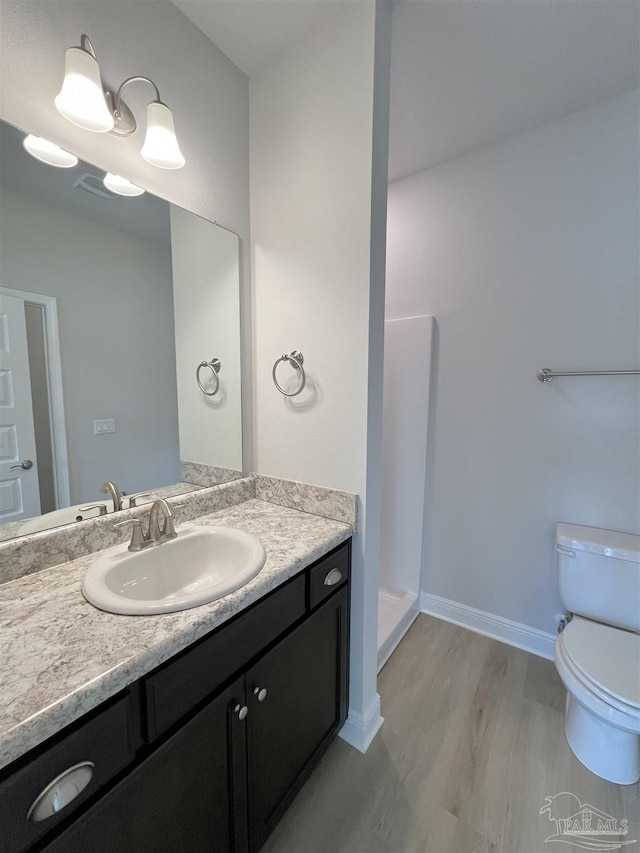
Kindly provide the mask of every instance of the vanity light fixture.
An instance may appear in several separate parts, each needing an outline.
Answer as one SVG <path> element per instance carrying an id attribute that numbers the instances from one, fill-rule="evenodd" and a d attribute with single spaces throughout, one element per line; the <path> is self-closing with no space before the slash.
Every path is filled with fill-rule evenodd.
<path id="1" fill-rule="evenodd" d="M 161 100 L 157 85 L 149 78 L 141 76 L 128 77 L 118 88 L 115 95 L 102 82 L 94 48 L 87 34 L 82 34 L 81 46 L 67 49 L 65 63 L 65 75 L 61 89 L 55 100 L 56 107 L 61 114 L 75 125 L 94 132 L 109 132 L 121 136 L 130 136 L 137 128 L 136 118 L 121 97 L 125 87 L 135 82 L 145 82 L 154 87 L 156 99 L 149 103 L 147 109 L 147 128 L 141 155 L 146 162 L 164 169 L 178 169 L 186 164 L 178 144 L 171 111 Z"/>
<path id="2" fill-rule="evenodd" d="M 71 153 L 64 150 L 46 139 L 29 134 L 23 141 L 23 145 L 27 152 L 37 159 L 46 164 L 60 168 L 70 168 L 74 166 L 78 163 L 78 158 Z"/>
<path id="3" fill-rule="evenodd" d="M 113 173 L 107 172 L 103 180 L 104 185 L 111 191 L 122 196 L 132 197 L 144 194 L 145 190 L 122 177 Z"/>
<path id="4" fill-rule="evenodd" d="M 174 129 L 173 116 L 170 110 L 159 100 L 149 103 L 147 107 L 147 130 L 145 139 L 141 152 L 143 159 L 152 165 L 167 169 L 177 169 L 185 165 L 185 160 L 179 148 Z"/>

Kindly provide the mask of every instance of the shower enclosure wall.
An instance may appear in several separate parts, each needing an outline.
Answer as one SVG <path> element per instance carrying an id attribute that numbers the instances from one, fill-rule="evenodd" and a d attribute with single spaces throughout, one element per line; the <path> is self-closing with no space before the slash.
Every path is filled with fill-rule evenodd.
<path id="1" fill-rule="evenodd" d="M 417 616 L 421 579 L 423 529 L 424 525 L 428 418 L 433 316 L 423 315 L 415 317 L 386 320 L 385 325 L 385 347 L 383 413 L 381 553 L 378 623 L 378 670 L 382 667 Z"/>

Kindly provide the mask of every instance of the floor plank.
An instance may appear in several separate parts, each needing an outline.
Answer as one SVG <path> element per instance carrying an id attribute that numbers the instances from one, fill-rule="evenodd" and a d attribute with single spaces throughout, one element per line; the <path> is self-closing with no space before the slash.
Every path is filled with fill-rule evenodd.
<path id="1" fill-rule="evenodd" d="M 547 798 L 565 791 L 629 824 L 622 851 L 640 853 L 640 786 L 617 786 L 595 777 L 574 758 L 563 736 L 564 692 L 553 663 L 423 614 L 417 620 L 378 677 L 385 725 L 365 756 L 337 739 L 264 848 L 264 853 L 548 853 L 579 853 L 580 847 L 563 841 L 547 841 L 556 827 L 547 814 L 539 813 Z"/>

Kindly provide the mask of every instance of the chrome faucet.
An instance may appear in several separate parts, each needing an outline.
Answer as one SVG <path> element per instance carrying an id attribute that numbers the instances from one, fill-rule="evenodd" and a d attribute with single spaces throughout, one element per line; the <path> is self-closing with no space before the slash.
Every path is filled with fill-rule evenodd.
<path id="1" fill-rule="evenodd" d="M 100 493 L 109 494 L 113 503 L 113 511 L 118 512 L 122 510 L 122 496 L 117 486 L 112 481 L 108 481 L 99 488 Z"/>
<path id="2" fill-rule="evenodd" d="M 174 515 L 172 509 L 165 499 L 156 499 L 152 505 L 149 515 L 148 530 L 145 534 L 143 527 L 143 518 L 135 518 L 116 524 L 116 527 L 132 524 L 132 535 L 128 550 L 134 552 L 140 551 L 144 549 L 177 538 L 174 522 Z M 160 520 L 161 514 L 163 519 L 161 527 Z"/>
<path id="3" fill-rule="evenodd" d="M 165 541 L 176 538 L 177 534 L 175 530 L 174 521 L 174 515 L 172 509 L 165 499 L 160 498 L 154 501 L 151 508 L 149 518 L 148 540 L 152 543 Z M 162 527 L 160 527 L 160 517 L 162 513 L 163 518 Z"/>

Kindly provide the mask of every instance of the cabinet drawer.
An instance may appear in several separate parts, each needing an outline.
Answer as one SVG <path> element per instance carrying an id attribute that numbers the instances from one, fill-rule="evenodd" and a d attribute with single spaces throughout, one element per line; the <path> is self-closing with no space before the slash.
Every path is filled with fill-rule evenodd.
<path id="1" fill-rule="evenodd" d="M 309 570 L 309 607 L 312 609 L 348 581 L 350 570 L 350 560 L 349 541 L 336 549 L 330 554 L 323 558 Z"/>
<path id="2" fill-rule="evenodd" d="M 29 761 L 0 784 L 0 849 L 5 853 L 17 853 L 27 848 L 70 814 L 85 800 L 94 794 L 114 776 L 134 760 L 132 699 L 127 694 Z M 40 798 L 40 806 L 34 806 Z"/>
<path id="3" fill-rule="evenodd" d="M 305 613 L 305 577 L 301 574 L 231 622 L 222 626 L 212 635 L 165 665 L 160 671 L 146 679 L 145 688 L 147 704 L 148 735 L 151 742 L 178 721 L 259 653 Z"/>

